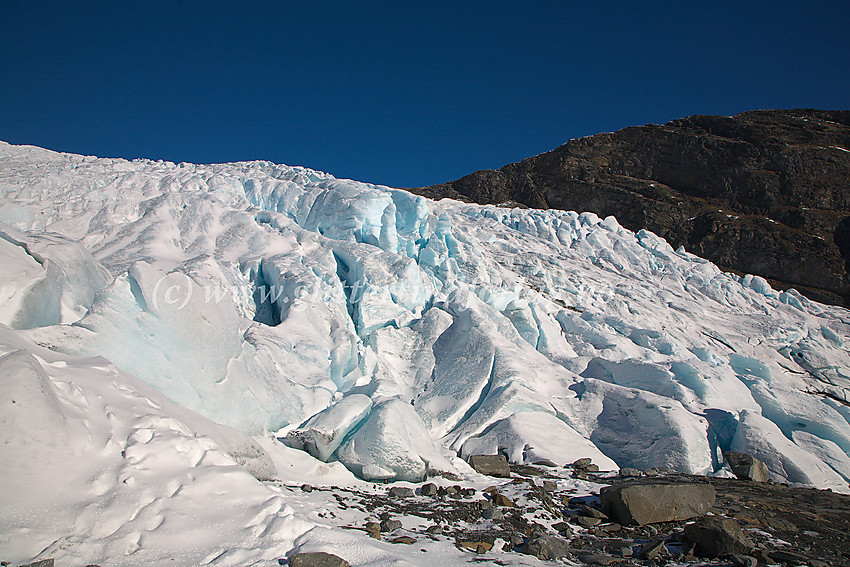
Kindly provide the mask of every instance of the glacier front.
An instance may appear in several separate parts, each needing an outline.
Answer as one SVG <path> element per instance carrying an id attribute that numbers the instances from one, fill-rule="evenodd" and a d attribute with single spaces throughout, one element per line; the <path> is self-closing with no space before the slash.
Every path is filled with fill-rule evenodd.
<path id="1" fill-rule="evenodd" d="M 850 479 L 850 311 L 813 302 L 793 290 L 775 291 L 762 278 L 730 274 L 648 232 L 634 233 L 591 213 L 511 209 L 428 199 L 386 187 L 341 179 L 305 168 L 256 161 L 213 165 L 96 158 L 0 143 L 0 367 L 26 381 L 26 395 L 62 434 L 74 438 L 99 384 L 73 398 L 74 376 L 85 371 L 117 384 L 135 380 L 152 389 L 145 399 L 166 399 L 171 409 L 124 433 L 137 436 L 142 428 L 178 438 L 200 427 L 210 439 L 204 453 L 263 478 L 278 475 L 263 451 L 272 443 L 300 446 L 326 462 L 340 462 L 364 479 L 405 480 L 468 470 L 462 459 L 478 452 L 503 453 L 516 464 L 549 460 L 561 465 L 587 455 L 605 467 L 664 467 L 688 473 L 725 474 L 724 450 L 745 451 L 767 462 L 773 479 L 847 492 Z M 290 518 L 284 542 L 299 534 L 297 521 Z M 13 423 L 13 407 L 3 405 L 2 423 Z M 16 448 L 4 446 L 3 461 L 17 460 Z M 135 398 L 131 419 L 144 417 Z M 113 448 L 128 455 L 126 442 Z M 13 434 L 28 435 L 26 423 Z"/>

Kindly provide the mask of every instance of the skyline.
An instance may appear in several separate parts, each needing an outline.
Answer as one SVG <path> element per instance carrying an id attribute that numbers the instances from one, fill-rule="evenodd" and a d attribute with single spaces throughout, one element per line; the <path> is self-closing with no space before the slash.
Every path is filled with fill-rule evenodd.
<path id="1" fill-rule="evenodd" d="M 649 3 L 638 7 L 602 1 L 587 9 L 578 3 L 539 2 L 527 7 L 492 1 L 485 10 L 441 2 L 405 6 L 379 2 L 357 5 L 328 2 L 308 6 L 244 1 L 237 9 L 210 9 L 208 3 L 153 3 L 127 8 L 97 2 L 78 5 L 46 2 L 37 5 L 7 4 L 0 8 L 0 106 L 0 140 L 101 157 L 143 158 L 208 163 L 261 159 L 325 171 L 335 176 L 406 188 L 447 182 L 479 169 L 495 168 L 553 149 L 573 138 L 649 123 L 661 123 L 695 114 L 730 114 L 762 108 L 850 109 L 850 48 L 843 35 L 850 8 L 838 2 L 749 4 Z"/>

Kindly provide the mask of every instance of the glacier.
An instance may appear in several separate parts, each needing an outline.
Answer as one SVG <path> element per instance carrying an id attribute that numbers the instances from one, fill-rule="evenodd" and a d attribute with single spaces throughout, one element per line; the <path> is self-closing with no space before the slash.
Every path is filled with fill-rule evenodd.
<path id="1" fill-rule="evenodd" d="M 288 549 L 311 527 L 279 499 L 265 494 L 256 479 L 281 478 L 280 454 L 305 451 L 325 464 L 326 475 L 347 469 L 365 480 L 417 481 L 434 474 L 467 474 L 470 453 L 503 453 L 515 464 L 549 460 L 562 465 L 588 455 L 606 469 L 662 467 L 696 474 L 728 474 L 723 451 L 745 451 L 766 462 L 774 480 L 850 492 L 850 311 L 813 302 L 793 290 L 776 291 L 761 277 L 732 275 L 646 231 L 632 232 L 591 213 L 507 208 L 426 199 L 397 189 L 342 179 L 314 170 L 259 161 L 209 165 L 99 158 L 0 143 L 0 357 L 4 462 L 16 462 L 0 474 L 3 496 L 24 490 L 21 478 L 37 483 L 90 482 L 99 499 L 109 493 L 137 516 L 116 517 L 111 535 L 86 519 L 99 500 L 67 503 L 69 534 L 52 524 L 28 537 L 11 503 L 2 513 L 3 533 L 14 534 L 22 558 L 60 548 L 71 557 L 91 557 L 79 549 L 100 549 L 101 556 L 146 553 L 145 537 L 166 541 L 175 534 L 155 529 L 176 499 L 187 498 L 204 483 L 186 483 L 184 476 L 242 486 L 248 496 L 238 513 L 255 515 L 225 536 L 233 551 L 199 558 L 213 565 L 249 564 L 251 543 L 237 543 L 248 524 L 281 534 L 251 561 Z M 63 462 L 93 454 L 87 469 L 63 478 Z M 217 488 L 210 515 L 237 505 Z M 172 481 L 169 491 L 150 480 L 150 466 Z M 116 492 L 131 477 L 138 480 L 130 495 Z M 156 443 L 174 458 L 154 459 Z M 42 476 L 31 474 L 36 462 L 46 462 Z"/>

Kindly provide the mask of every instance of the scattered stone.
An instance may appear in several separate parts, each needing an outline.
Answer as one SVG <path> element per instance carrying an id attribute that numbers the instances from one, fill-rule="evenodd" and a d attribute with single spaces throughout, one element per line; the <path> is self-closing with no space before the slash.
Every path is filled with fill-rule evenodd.
<path id="1" fill-rule="evenodd" d="M 53 557 L 48 559 L 41 560 L 25 565 L 20 566 L 22 567 L 54 567 L 54 561 Z"/>
<path id="2" fill-rule="evenodd" d="M 445 491 L 447 495 L 453 496 L 459 494 L 460 490 L 460 487 L 456 486 L 452 486 L 446 487 Z"/>
<path id="3" fill-rule="evenodd" d="M 631 546 L 626 546 L 621 549 L 620 553 L 621 553 L 622 557 L 626 557 L 628 558 L 633 556 L 634 555 L 634 551 Z"/>
<path id="4" fill-rule="evenodd" d="M 431 534 L 438 535 L 443 533 L 443 527 L 438 524 L 434 524 L 436 525 L 429 526 L 426 530 L 427 533 Z"/>
<path id="5" fill-rule="evenodd" d="M 645 484 L 617 485 L 603 488 L 600 495 L 601 507 L 608 517 L 623 525 L 636 524 L 641 526 L 653 523 L 684 520 L 704 515 L 715 504 L 716 494 L 712 485 L 703 483 L 659 484 Z"/>
<path id="6" fill-rule="evenodd" d="M 601 526 L 601 529 L 606 532 L 610 533 L 619 532 L 622 528 L 623 527 L 619 524 L 615 523 L 611 523 L 611 524 Z"/>
<path id="7" fill-rule="evenodd" d="M 569 542 L 562 538 L 554 536 L 543 535 L 530 540 L 521 548 L 521 552 L 525 554 L 532 555 L 542 560 L 555 560 L 570 554 Z"/>
<path id="8" fill-rule="evenodd" d="M 609 518 L 606 514 L 596 509 L 580 503 L 577 507 L 581 514 L 584 516 L 592 518 L 597 518 L 603 520 L 608 520 Z"/>
<path id="9" fill-rule="evenodd" d="M 684 529 L 685 537 L 696 544 L 698 553 L 710 557 L 726 556 L 732 554 L 746 554 L 752 550 L 755 545 L 746 537 L 737 521 L 733 519 L 714 516 L 703 519 L 695 523 L 686 525 Z"/>
<path id="10" fill-rule="evenodd" d="M 395 498 L 406 498 L 414 496 L 414 490 L 408 487 L 393 486 L 395 487 L 390 488 L 388 492 L 389 496 Z"/>
<path id="11" fill-rule="evenodd" d="M 477 553 L 485 553 L 491 550 L 494 544 L 484 541 L 457 541 L 457 546 L 464 549 L 468 549 L 476 552 Z"/>
<path id="12" fill-rule="evenodd" d="M 308 484 L 302 484 L 300 488 L 303 492 L 309 493 L 313 491 L 313 486 L 312 486 Z"/>
<path id="13" fill-rule="evenodd" d="M 582 516 L 577 516 L 576 522 L 581 526 L 587 528 L 593 527 L 598 525 L 603 521 L 598 518 Z"/>
<path id="14" fill-rule="evenodd" d="M 289 567 L 349 567 L 349 563 L 345 560 L 335 555 L 323 552 L 313 552 L 309 553 L 296 553 L 289 557 Z"/>
<path id="15" fill-rule="evenodd" d="M 569 533 L 571 530 L 570 525 L 564 522 L 558 522 L 553 524 L 552 523 L 552 527 L 555 531 L 560 532 L 565 532 Z"/>
<path id="16" fill-rule="evenodd" d="M 765 524 L 774 529 L 782 530 L 786 531 L 795 532 L 799 531 L 796 525 L 789 521 L 781 518 L 765 518 L 764 521 Z"/>
<path id="17" fill-rule="evenodd" d="M 407 536 L 400 536 L 388 541 L 389 543 L 396 544 L 403 544 L 410 545 L 415 544 L 417 540 L 411 537 Z"/>
<path id="18" fill-rule="evenodd" d="M 743 480 L 748 480 L 758 482 L 767 482 L 769 479 L 769 472 L 765 463 L 745 453 L 731 452 L 727 452 L 723 454 L 736 477 Z"/>
<path id="19" fill-rule="evenodd" d="M 493 507 L 493 503 L 490 500 L 484 499 L 478 501 L 478 505 L 480 510 L 485 510 L 489 508 Z"/>
<path id="20" fill-rule="evenodd" d="M 395 530 L 400 529 L 402 525 L 401 521 L 397 520 L 393 520 L 389 519 L 390 520 L 383 520 L 380 524 L 380 532 L 391 532 Z"/>
<path id="21" fill-rule="evenodd" d="M 666 538 L 659 538 L 661 539 L 652 540 L 643 544 L 638 553 L 640 558 L 649 560 L 653 560 L 666 550 L 664 543 Z"/>
<path id="22" fill-rule="evenodd" d="M 372 538 L 380 540 L 381 538 L 381 527 L 379 523 L 375 522 L 368 522 L 364 525 L 367 532 Z"/>
<path id="23" fill-rule="evenodd" d="M 427 483 L 422 485 L 420 491 L 423 496 L 434 496 L 437 494 L 438 490 L 437 486 L 433 483 Z"/>
<path id="24" fill-rule="evenodd" d="M 808 558 L 806 556 L 796 553 L 784 550 L 773 550 L 766 553 L 772 561 L 785 564 L 800 565 L 808 562 Z"/>
<path id="25" fill-rule="evenodd" d="M 469 457 L 469 463 L 475 471 L 481 474 L 492 476 L 510 478 L 510 467 L 504 455 L 473 455 Z"/>
<path id="26" fill-rule="evenodd" d="M 557 482 L 551 481 L 543 481 L 543 483 L 542 487 L 545 493 L 546 492 L 555 492 L 557 489 Z"/>
<path id="27" fill-rule="evenodd" d="M 586 564 L 593 565 L 599 565 L 608 566 L 620 560 L 616 557 L 605 553 L 583 553 L 578 556 L 580 560 Z"/>
<path id="28" fill-rule="evenodd" d="M 592 463 L 592 459 L 590 458 L 580 458 L 572 463 L 572 467 L 575 468 L 587 468 Z"/>
<path id="29" fill-rule="evenodd" d="M 661 476 L 669 473 L 667 469 L 660 467 L 652 467 L 643 472 L 646 476 L 653 477 Z"/>
<path id="30" fill-rule="evenodd" d="M 619 470 L 619 477 L 622 478 L 640 477 L 642 474 L 640 470 L 635 468 L 623 468 Z"/>
<path id="31" fill-rule="evenodd" d="M 483 518 L 488 519 L 494 521 L 500 521 L 505 519 L 504 513 L 496 507 L 491 507 L 483 510 L 481 514 Z"/>
<path id="32" fill-rule="evenodd" d="M 515 505 L 511 499 L 500 493 L 494 493 L 492 496 L 492 501 L 495 506 L 514 507 Z"/>
<path id="33" fill-rule="evenodd" d="M 758 560 L 754 557 L 746 555 L 734 554 L 729 559 L 733 567 L 758 567 Z"/>
<path id="34" fill-rule="evenodd" d="M 556 463 L 548 459 L 543 459 L 533 463 L 533 465 L 553 468 L 558 466 Z"/>

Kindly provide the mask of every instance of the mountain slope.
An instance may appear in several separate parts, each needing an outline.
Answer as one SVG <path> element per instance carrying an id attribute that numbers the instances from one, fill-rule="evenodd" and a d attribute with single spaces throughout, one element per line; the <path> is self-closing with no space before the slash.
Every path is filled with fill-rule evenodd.
<path id="1" fill-rule="evenodd" d="M 453 182 L 413 190 L 431 198 L 447 197 L 495 204 L 514 201 L 530 207 L 593 211 L 601 216 L 613 215 L 630 230 L 645 228 L 724 268 L 758 275 L 778 282 L 782 287 L 795 286 L 810 297 L 827 303 L 850 303 L 850 111 L 774 110 L 746 112 L 732 117 L 695 116 L 660 125 L 653 124 L 572 140 L 556 149 L 495 170 L 478 171 Z"/>

